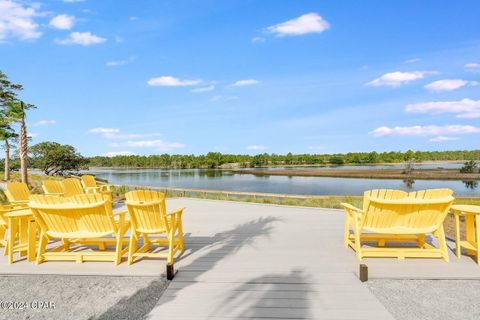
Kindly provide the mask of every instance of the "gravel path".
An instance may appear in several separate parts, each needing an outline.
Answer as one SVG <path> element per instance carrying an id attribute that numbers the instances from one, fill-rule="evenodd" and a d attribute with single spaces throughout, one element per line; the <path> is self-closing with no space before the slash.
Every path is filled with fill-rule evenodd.
<path id="1" fill-rule="evenodd" d="M 367 285 L 380 301 L 397 320 L 431 320 L 436 319 L 447 320 L 451 319 L 474 320 L 480 319 L 480 280 L 368 280 Z"/>
<path id="2" fill-rule="evenodd" d="M 31 306 L 25 310 L 15 310 L 5 309 L 5 304 L 0 304 L 0 319 L 12 320 L 17 319 L 99 319 L 103 320 L 112 319 L 144 319 L 157 302 L 167 285 L 167 278 L 151 277 L 117 277 L 65 276 L 34 275 L 36 276 L 0 276 L 0 301 L 7 302 L 7 301 L 26 302 Z M 36 301 L 52 302 L 56 305 L 54 309 L 34 309 Z"/>

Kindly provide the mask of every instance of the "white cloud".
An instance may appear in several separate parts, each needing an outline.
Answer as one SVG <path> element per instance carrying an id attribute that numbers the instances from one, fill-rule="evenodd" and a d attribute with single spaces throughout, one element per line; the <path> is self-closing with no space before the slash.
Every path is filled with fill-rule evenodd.
<path id="1" fill-rule="evenodd" d="M 365 84 L 371 86 L 386 86 L 397 87 L 414 80 L 420 79 L 424 78 L 425 74 L 433 72 L 422 71 L 404 72 L 397 71 L 395 72 L 387 73 Z"/>
<path id="2" fill-rule="evenodd" d="M 129 58 L 121 60 L 111 61 L 108 62 L 107 61 L 106 66 L 110 67 L 114 67 L 119 66 L 126 65 L 134 61 L 135 59 L 135 57 L 129 57 Z"/>
<path id="3" fill-rule="evenodd" d="M 61 14 L 54 17 L 50 20 L 49 25 L 50 27 L 62 30 L 68 30 L 72 28 L 74 26 L 75 22 L 75 17 L 70 15 L 65 14 Z"/>
<path id="4" fill-rule="evenodd" d="M 120 131 L 119 129 L 113 128 L 94 128 L 88 131 L 91 133 L 104 134 L 108 134 L 119 133 Z"/>
<path id="5" fill-rule="evenodd" d="M 307 146 L 307 149 L 313 151 L 317 150 L 321 150 L 325 147 L 321 145 L 317 145 L 319 146 Z"/>
<path id="6" fill-rule="evenodd" d="M 34 21 L 34 17 L 40 15 L 37 5 L 23 5 L 23 3 L 11 0 L 0 0 L 0 42 L 1 42 L 10 38 L 18 38 L 22 40 L 30 40 L 39 38 L 42 34 L 38 29 L 38 24 Z"/>
<path id="7" fill-rule="evenodd" d="M 426 89 L 433 92 L 452 91 L 468 85 L 469 86 L 475 86 L 479 84 L 477 81 L 469 81 L 461 79 L 443 79 L 445 80 L 441 80 L 435 81 L 426 85 L 425 86 Z"/>
<path id="8" fill-rule="evenodd" d="M 66 38 L 61 40 L 57 39 L 56 42 L 63 45 L 73 45 L 77 44 L 78 45 L 87 46 L 104 43 L 107 39 L 93 34 L 90 32 L 73 32 Z"/>
<path id="9" fill-rule="evenodd" d="M 405 59 L 404 63 L 409 64 L 415 63 L 421 61 L 421 59 L 419 58 L 414 58 L 406 60 Z"/>
<path id="10" fill-rule="evenodd" d="M 265 38 L 261 37 L 253 37 L 251 40 L 252 43 L 263 43 L 267 40 Z"/>
<path id="11" fill-rule="evenodd" d="M 63 0 L 63 2 L 68 3 L 77 3 L 87 1 L 85 0 Z"/>
<path id="12" fill-rule="evenodd" d="M 89 129 L 89 133 L 97 134 L 107 139 L 118 140 L 135 139 L 139 138 L 157 136 L 161 136 L 161 134 L 157 133 L 144 134 L 126 133 L 121 133 L 120 129 L 116 128 L 105 128 L 99 127 L 101 128 L 94 128 L 90 130 Z"/>
<path id="13" fill-rule="evenodd" d="M 170 76 L 159 76 L 161 77 L 157 77 L 149 79 L 147 83 L 151 86 L 159 86 L 176 87 L 193 86 L 201 83 L 201 80 L 184 80 L 180 79 Z"/>
<path id="14" fill-rule="evenodd" d="M 237 96 L 226 96 L 216 95 L 218 96 L 214 96 L 209 100 L 212 102 L 217 102 L 222 101 L 224 102 L 231 101 L 239 99 L 239 97 Z"/>
<path id="15" fill-rule="evenodd" d="M 210 86 L 197 88 L 191 90 L 192 93 L 200 93 L 212 91 L 216 88 L 215 87 L 214 85 L 208 85 Z"/>
<path id="16" fill-rule="evenodd" d="M 41 120 L 34 123 L 34 126 L 46 126 L 56 124 L 56 121 L 54 120 Z"/>
<path id="17" fill-rule="evenodd" d="M 246 79 L 244 80 L 239 80 L 232 84 L 232 86 L 236 87 L 249 86 L 256 85 L 260 83 L 261 82 L 255 79 Z"/>
<path id="18" fill-rule="evenodd" d="M 107 157 L 124 156 L 129 156 L 136 155 L 138 154 L 128 151 L 111 151 L 113 152 L 108 152 L 103 155 Z"/>
<path id="19" fill-rule="evenodd" d="M 330 28 L 330 24 L 319 15 L 316 13 L 308 13 L 294 19 L 278 24 L 268 27 L 267 31 L 274 34 L 279 37 L 286 36 L 293 36 L 302 35 L 310 33 L 320 33 Z"/>
<path id="20" fill-rule="evenodd" d="M 438 136 L 437 137 L 429 139 L 429 141 L 434 142 L 439 142 L 452 141 L 459 140 L 459 138 L 457 137 Z"/>
<path id="21" fill-rule="evenodd" d="M 269 147 L 261 145 L 250 145 L 246 147 L 247 150 L 258 151 L 267 150 Z"/>
<path id="22" fill-rule="evenodd" d="M 171 142 L 158 139 L 154 139 L 156 140 L 148 140 L 132 141 L 128 141 L 124 143 L 116 144 L 116 146 L 121 146 L 137 148 L 153 148 L 162 151 L 170 151 L 172 150 L 184 148 L 185 146 L 184 144 L 176 142 Z"/>
<path id="23" fill-rule="evenodd" d="M 130 16 L 129 19 L 130 21 L 134 21 L 138 19 L 138 17 L 134 16 Z"/>
<path id="24" fill-rule="evenodd" d="M 469 63 L 465 64 L 464 68 L 470 71 L 480 70 L 480 63 Z"/>
<path id="25" fill-rule="evenodd" d="M 434 125 L 422 126 L 416 125 L 418 126 L 400 127 L 402 126 L 390 127 L 384 126 L 376 129 L 369 133 L 370 134 L 376 137 L 391 136 L 433 136 L 455 134 L 467 134 L 480 133 L 480 127 L 478 127 L 467 125 L 452 125 L 440 126 Z"/>
<path id="26" fill-rule="evenodd" d="M 480 118 L 480 100 L 464 99 L 456 101 L 445 101 L 427 102 L 421 103 L 409 104 L 405 106 L 405 112 L 424 114 L 432 114 L 453 113 L 457 114 L 457 118 Z"/>

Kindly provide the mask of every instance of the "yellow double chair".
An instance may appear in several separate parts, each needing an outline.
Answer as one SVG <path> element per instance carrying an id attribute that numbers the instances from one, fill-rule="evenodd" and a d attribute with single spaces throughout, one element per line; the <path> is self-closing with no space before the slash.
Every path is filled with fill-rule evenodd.
<path id="1" fill-rule="evenodd" d="M 147 190 L 137 190 L 126 193 L 126 211 L 116 212 L 112 211 L 112 201 L 101 192 L 93 193 L 85 193 L 79 189 L 74 180 L 80 184 L 76 179 L 65 179 L 61 185 L 45 181 L 43 186 L 45 191 L 56 191 L 42 195 L 32 195 L 25 184 L 16 182 L 7 184 L 6 193 L 11 205 L 2 209 L 0 216 L 0 236 L 5 234 L 7 223 L 3 216 L 14 209 L 26 211 L 31 210 L 31 220 L 37 224 L 40 230 L 40 238 L 35 234 L 29 234 L 29 244 L 38 244 L 36 259 L 37 264 L 47 261 L 64 260 L 72 260 L 77 262 L 90 261 L 111 261 L 118 265 L 124 255 L 128 252 L 128 264 L 133 263 L 136 257 L 166 258 L 168 266 L 172 266 L 177 253 L 182 253 L 184 248 L 182 222 L 183 207 L 167 214 L 164 193 Z M 18 247 L 22 237 L 12 234 L 12 243 L 2 240 L 0 245 Z M 153 245 L 164 246 L 166 253 L 149 252 Z M 90 250 L 79 250 L 78 245 L 98 247 L 98 251 Z M 46 245 L 53 240 L 57 245 L 52 247 Z M 139 249 L 138 242 L 143 239 L 143 244 Z M 130 237 L 124 237 L 130 228 Z"/>
<path id="2" fill-rule="evenodd" d="M 408 193 L 400 190 L 379 189 L 365 192 L 362 210 L 346 203 L 342 204 L 345 209 L 344 246 L 354 249 L 359 260 L 366 257 L 396 257 L 401 260 L 407 257 L 422 258 L 442 258 L 448 262 L 449 258 L 443 223 L 454 200 L 451 189 L 432 189 Z M 426 241 L 427 234 L 431 234 L 438 239 L 438 249 Z M 363 247 L 369 243 L 374 243 L 378 246 Z M 388 243 L 396 243 L 396 245 L 386 247 Z M 407 243 L 413 244 L 416 246 L 404 245 Z"/>

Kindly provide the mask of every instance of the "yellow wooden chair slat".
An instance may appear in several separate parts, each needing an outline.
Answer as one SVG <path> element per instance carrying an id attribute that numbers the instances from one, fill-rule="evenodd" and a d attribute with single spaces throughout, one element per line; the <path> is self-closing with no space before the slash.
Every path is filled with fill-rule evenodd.
<path id="1" fill-rule="evenodd" d="M 172 265 L 174 261 L 174 257 L 177 252 L 182 253 L 184 248 L 182 220 L 182 215 L 184 208 L 181 208 L 169 213 L 166 213 L 165 194 L 158 192 L 147 190 L 135 190 L 125 194 L 126 200 L 126 204 L 131 223 L 131 228 L 128 261 L 129 264 L 133 263 L 135 257 L 148 257 L 167 258 L 167 264 Z M 164 245 L 168 246 L 168 253 L 154 253 L 148 252 L 150 248 L 151 244 Z M 143 239 L 143 246 L 138 249 L 138 241 L 142 235 Z M 157 238 L 149 238 L 150 235 L 160 235 L 164 237 Z"/>
<path id="2" fill-rule="evenodd" d="M 21 182 L 9 182 L 6 186 L 5 195 L 6 193 L 7 198 L 11 204 L 26 207 L 28 203 L 30 195 L 30 191 L 28 187 L 25 183 Z"/>
<path id="3" fill-rule="evenodd" d="M 42 188 L 45 194 L 55 195 L 59 195 L 63 196 L 64 194 L 64 189 L 62 181 L 58 180 L 45 180 L 43 181 L 42 182 Z"/>
<path id="4" fill-rule="evenodd" d="M 345 211 L 344 243 L 346 247 L 350 246 L 355 250 L 358 259 L 365 257 L 396 257 L 400 259 L 408 257 L 442 258 L 448 262 L 448 253 L 443 226 L 443 222 L 454 199 L 452 195 L 453 191 L 449 189 L 436 189 L 424 190 L 408 193 L 398 190 L 377 189 L 364 192 L 364 198 L 363 209 L 359 209 L 349 204 L 343 204 Z M 418 248 L 397 246 L 385 248 L 386 242 L 413 242 L 418 243 Z M 435 248 L 425 242 L 425 236 L 430 233 L 437 237 L 439 244 L 439 248 Z M 378 247 L 363 247 L 361 242 L 377 242 Z M 354 231 L 350 235 L 350 229 Z"/>
<path id="5" fill-rule="evenodd" d="M 79 180 L 75 178 L 67 178 L 63 180 L 63 188 L 65 197 L 69 197 L 81 194 L 85 194 L 85 192 Z"/>

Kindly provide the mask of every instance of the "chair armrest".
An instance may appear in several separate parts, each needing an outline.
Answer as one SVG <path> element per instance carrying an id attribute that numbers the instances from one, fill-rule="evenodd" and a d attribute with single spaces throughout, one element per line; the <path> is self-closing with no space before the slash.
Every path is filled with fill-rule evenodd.
<path id="1" fill-rule="evenodd" d="M 346 203 L 341 203 L 341 207 L 342 206 L 348 211 L 358 212 L 357 213 L 363 214 L 363 210 L 360 209 L 350 204 Z"/>
<path id="2" fill-rule="evenodd" d="M 183 211 L 185 208 L 186 207 L 180 207 L 182 208 L 177 208 L 177 209 L 171 212 L 167 213 L 167 216 L 177 215 L 180 216 L 182 215 Z"/>
<path id="3" fill-rule="evenodd" d="M 98 187 L 85 187 L 85 191 L 87 194 L 98 193 L 96 192 L 100 190 L 100 188 Z"/>
<path id="4" fill-rule="evenodd" d="M 11 201 L 11 204 L 16 205 L 28 204 L 29 200 L 20 200 L 16 201 Z"/>
<path id="5" fill-rule="evenodd" d="M 99 187 L 101 191 L 106 192 L 112 192 L 112 185 L 98 185 L 98 189 Z"/>
<path id="6" fill-rule="evenodd" d="M 28 202 L 27 204 L 19 206 L 20 205 L 10 204 L 1 205 L 0 210 L 0 212 L 11 212 L 15 211 L 24 210 L 27 208 L 28 208 Z"/>

